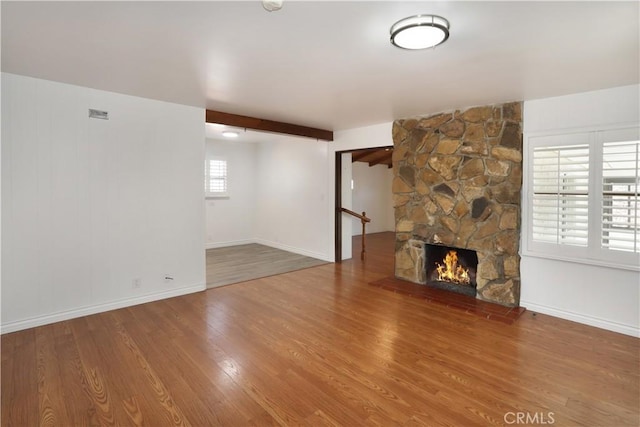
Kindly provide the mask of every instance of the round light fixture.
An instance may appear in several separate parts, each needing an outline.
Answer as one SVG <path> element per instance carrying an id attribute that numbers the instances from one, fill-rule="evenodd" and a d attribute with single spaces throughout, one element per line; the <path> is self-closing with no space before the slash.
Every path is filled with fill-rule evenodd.
<path id="1" fill-rule="evenodd" d="M 279 10 L 282 8 L 283 4 L 283 0 L 263 0 L 262 3 L 264 9 L 270 12 Z"/>
<path id="2" fill-rule="evenodd" d="M 390 40 L 393 45 L 400 48 L 412 50 L 423 49 L 434 47 L 442 43 L 448 39 L 449 35 L 449 22 L 444 18 L 434 15 L 417 15 L 411 17 L 405 18 L 393 24 L 390 30 L 391 35 Z"/>
<path id="3" fill-rule="evenodd" d="M 229 138 L 236 138 L 239 136 L 238 132 L 230 131 L 223 131 L 222 134 L 222 136 Z"/>

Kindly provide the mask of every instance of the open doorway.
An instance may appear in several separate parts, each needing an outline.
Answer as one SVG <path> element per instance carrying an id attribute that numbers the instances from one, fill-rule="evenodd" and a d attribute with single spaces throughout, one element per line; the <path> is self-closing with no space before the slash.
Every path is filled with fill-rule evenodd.
<path id="1" fill-rule="evenodd" d="M 365 224 L 365 229 L 368 234 L 394 230 L 393 206 L 391 184 L 393 179 L 392 166 L 393 146 L 383 146 L 363 149 L 339 151 L 335 153 L 335 220 L 334 249 L 336 262 L 351 258 L 352 252 L 357 252 L 355 247 L 351 248 L 354 237 L 359 245 L 364 240 L 362 236 L 361 217 L 356 217 L 366 211 L 366 217 L 372 220 Z"/>
<path id="2" fill-rule="evenodd" d="M 236 129 L 238 136 L 225 140 L 220 134 L 226 127 L 207 125 L 207 135 L 204 158 L 205 186 L 212 189 L 204 194 L 206 281 L 208 288 L 279 274 L 329 262 L 326 247 L 330 240 L 325 230 L 308 226 L 309 211 L 318 216 L 326 212 L 326 200 L 322 201 L 316 194 L 326 190 L 326 157 L 321 156 L 325 146 L 311 143 L 299 137 Z M 215 195 L 215 189 L 225 190 Z"/>

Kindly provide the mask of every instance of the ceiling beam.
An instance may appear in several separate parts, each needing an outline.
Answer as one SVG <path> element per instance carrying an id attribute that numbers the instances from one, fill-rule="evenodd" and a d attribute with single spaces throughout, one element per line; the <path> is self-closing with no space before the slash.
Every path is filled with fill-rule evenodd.
<path id="1" fill-rule="evenodd" d="M 376 148 L 371 148 L 369 149 L 363 149 L 352 152 L 352 163 L 358 161 L 365 161 L 364 159 L 368 156 L 376 152 L 380 149 Z"/>
<path id="2" fill-rule="evenodd" d="M 386 162 L 390 162 L 392 156 L 392 152 L 391 150 L 387 151 L 385 149 L 378 158 L 373 160 L 368 163 L 370 167 L 374 166 L 378 164 L 384 164 L 388 166 L 392 166 Z"/>
<path id="3" fill-rule="evenodd" d="M 215 123 L 242 128 L 270 132 L 299 136 L 328 141 L 333 141 L 333 132 L 331 131 L 292 124 L 245 116 L 227 113 L 211 110 L 206 110 L 206 123 Z"/>
<path id="4" fill-rule="evenodd" d="M 356 150 L 352 151 L 352 162 L 361 162 L 368 163 L 370 167 L 378 164 L 382 164 L 387 165 L 390 169 L 392 166 L 392 159 L 393 147 L 380 147 L 378 148 L 373 148 Z"/>

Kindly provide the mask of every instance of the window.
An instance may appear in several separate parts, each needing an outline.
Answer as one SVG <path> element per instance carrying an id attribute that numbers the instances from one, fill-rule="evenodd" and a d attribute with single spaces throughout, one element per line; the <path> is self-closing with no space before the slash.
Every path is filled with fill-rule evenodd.
<path id="1" fill-rule="evenodd" d="M 640 269 L 640 137 L 638 128 L 630 128 L 547 136 L 534 136 L 527 139 L 527 165 L 528 187 L 525 214 L 526 219 L 525 250 L 530 255 L 548 257 Z"/>
<path id="2" fill-rule="evenodd" d="M 215 159 L 205 160 L 205 197 L 228 197 L 228 192 L 227 164 L 226 160 Z"/>

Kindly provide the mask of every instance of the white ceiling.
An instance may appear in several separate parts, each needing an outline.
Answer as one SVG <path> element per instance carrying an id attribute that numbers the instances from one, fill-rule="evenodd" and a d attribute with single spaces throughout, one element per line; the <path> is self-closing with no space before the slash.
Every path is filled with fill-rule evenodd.
<path id="1" fill-rule="evenodd" d="M 332 130 L 340 130 L 468 106 L 546 97 L 639 83 L 639 2 L 483 2 L 479 1 L 401 2 L 313 2 L 285 0 L 281 11 L 267 13 L 258 1 L 226 2 L 1 2 L 2 71 L 228 112 Z M 451 22 L 450 40 L 435 49 L 423 51 L 404 51 L 389 44 L 389 27 L 399 19 L 419 13 L 441 15 Z"/>

